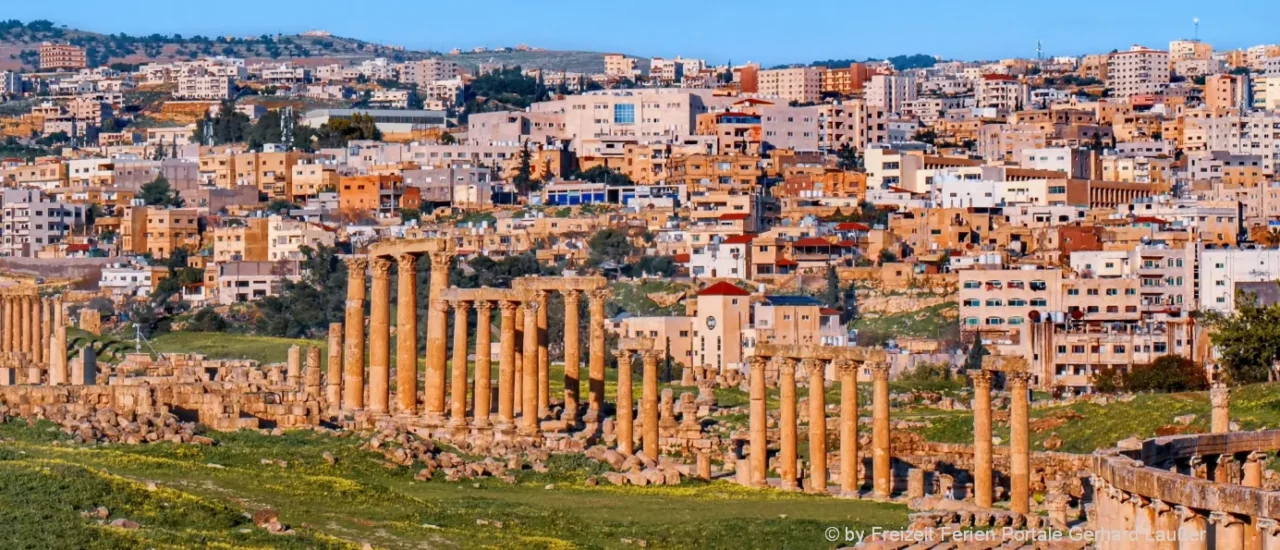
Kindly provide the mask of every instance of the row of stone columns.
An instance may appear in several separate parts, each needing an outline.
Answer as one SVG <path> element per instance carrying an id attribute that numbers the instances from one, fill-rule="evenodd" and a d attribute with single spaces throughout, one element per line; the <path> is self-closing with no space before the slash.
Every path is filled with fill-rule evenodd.
<path id="1" fill-rule="evenodd" d="M 1218 510 L 1208 510 L 1170 503 L 1121 490 L 1095 477 L 1094 532 L 1098 534 L 1097 547 L 1103 549 L 1129 549 L 1232 550 L 1243 550 L 1280 548 L 1280 526 L 1274 518 L 1251 517 Z"/>
<path id="2" fill-rule="evenodd" d="M 42 298 L 33 292 L 29 294 L 0 295 L 0 351 L 3 355 L 5 364 L 0 367 L 0 385 L 31 384 L 40 384 L 46 380 L 44 372 L 48 371 L 47 382 L 51 384 L 65 384 L 71 379 L 67 370 L 66 345 L 66 321 L 61 297 Z"/>
<path id="3" fill-rule="evenodd" d="M 863 364 L 852 361 L 837 360 L 835 364 L 841 386 L 840 399 L 840 495 L 847 497 L 857 497 L 859 493 L 858 467 L 860 462 L 857 438 L 858 411 L 857 372 Z M 798 455 L 796 369 L 800 361 L 789 357 L 778 357 L 780 414 L 779 434 L 780 446 L 777 471 L 782 489 L 798 489 L 797 459 Z M 804 359 L 803 364 L 809 378 L 809 451 L 810 459 L 808 492 L 826 493 L 828 489 L 825 384 L 826 360 Z M 870 363 L 869 367 L 873 376 L 873 431 L 872 435 L 873 493 L 877 498 L 889 498 L 892 491 L 889 390 L 888 383 L 889 366 L 884 363 Z M 767 486 L 767 394 L 765 373 L 768 358 L 757 356 L 750 359 L 749 386 L 750 408 L 749 461 L 751 486 L 762 487 Z"/>
<path id="4" fill-rule="evenodd" d="M 500 422 L 520 413 L 522 433 L 538 432 L 538 421 L 550 417 L 550 396 L 547 307 L 549 290 L 531 290 L 527 299 L 445 299 L 451 254 L 431 251 L 431 300 L 427 321 L 427 350 L 422 412 L 430 424 L 467 425 L 467 410 L 474 411 L 476 425 L 488 426 L 492 397 L 474 391 L 472 407 L 467 406 L 467 395 L 473 381 L 477 388 L 491 388 L 490 359 L 492 308 L 496 301 L 501 311 L 499 394 L 497 409 Z M 393 260 L 383 256 L 346 258 L 349 272 L 345 328 L 330 328 L 330 342 L 342 337 L 343 369 L 340 411 L 366 410 L 374 414 L 414 414 L 418 413 L 416 254 L 400 253 L 393 261 L 399 264 L 396 343 L 395 411 L 390 409 L 390 276 Z M 579 313 L 582 290 L 562 289 L 565 305 L 565 406 L 562 420 L 572 427 L 579 422 L 580 388 Z M 589 291 L 591 320 L 588 411 L 583 419 L 593 425 L 600 421 L 604 396 L 604 304 L 610 295 L 604 289 Z M 468 377 L 468 320 L 471 307 L 477 309 L 478 325 L 475 377 Z M 453 372 L 449 374 L 448 342 L 449 308 L 453 307 Z M 364 309 L 369 300 L 368 366 L 366 379 Z M 362 274 L 372 267 L 372 282 L 367 291 Z M 331 379 L 329 393 L 337 392 Z M 446 412 L 447 398 L 453 401 Z"/>
<path id="5" fill-rule="evenodd" d="M 1030 373 L 1023 371 L 1005 371 L 1010 397 L 1010 510 L 1024 515 L 1030 512 L 1030 484 L 1029 391 Z M 994 376 L 993 371 L 984 369 L 971 374 L 974 392 L 972 406 L 974 421 L 973 473 L 974 481 L 975 504 L 982 507 L 992 507 L 994 498 L 994 473 L 992 443 L 992 383 Z M 1022 358 L 996 357 L 986 358 L 987 363 L 1001 363 Z"/>

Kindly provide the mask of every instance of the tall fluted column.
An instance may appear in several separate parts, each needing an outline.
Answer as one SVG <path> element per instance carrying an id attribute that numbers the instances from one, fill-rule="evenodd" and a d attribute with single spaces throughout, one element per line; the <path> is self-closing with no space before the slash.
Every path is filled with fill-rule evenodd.
<path id="1" fill-rule="evenodd" d="M 418 255 L 404 253 L 397 256 L 396 387 L 396 410 L 400 413 L 410 415 L 416 414 L 417 404 L 418 344 L 418 332 L 417 267 Z"/>
<path id="2" fill-rule="evenodd" d="M 1158 499 L 1152 499 L 1149 505 L 1154 515 L 1154 536 L 1158 539 L 1154 547 L 1158 550 L 1177 550 L 1177 540 L 1178 520 L 1172 507 L 1165 502 Z"/>
<path id="3" fill-rule="evenodd" d="M 1259 534 L 1262 540 L 1262 550 L 1280 550 L 1280 521 L 1268 518 L 1258 518 L 1256 521 Z"/>
<path id="4" fill-rule="evenodd" d="M 590 335 L 589 358 L 589 406 L 586 418 L 588 422 L 598 422 L 602 420 L 605 386 L 605 302 L 610 296 L 610 292 L 606 289 L 600 289 L 589 292 L 589 321 Z"/>
<path id="5" fill-rule="evenodd" d="M 658 423 L 659 415 L 658 362 L 661 352 L 654 350 L 646 350 L 641 353 L 642 361 L 642 395 L 641 399 L 642 435 L 642 448 L 647 457 L 655 460 L 660 456 Z"/>
<path id="6" fill-rule="evenodd" d="M 1219 511 L 1215 511 L 1210 514 L 1210 521 L 1214 523 L 1215 529 L 1215 550 L 1245 550 L 1245 524 L 1242 518 L 1234 514 Z"/>
<path id="7" fill-rule="evenodd" d="M 1211 407 L 1211 432 L 1216 434 L 1221 433 L 1228 433 L 1230 430 L 1230 415 L 1229 411 L 1230 397 L 1230 390 L 1225 384 L 1219 383 L 1215 383 L 1210 391 Z"/>
<path id="8" fill-rule="evenodd" d="M 393 264 L 388 258 L 376 257 L 371 260 L 372 274 L 370 323 L 369 380 L 369 410 L 377 415 L 389 413 L 390 369 L 390 274 Z"/>
<path id="9" fill-rule="evenodd" d="M 328 360 L 326 382 L 326 399 L 330 408 L 339 405 L 342 395 L 343 349 L 344 345 L 343 338 L 344 324 L 339 322 L 329 324 L 328 341 Z"/>
<path id="10" fill-rule="evenodd" d="M 430 305 L 429 316 L 427 350 L 427 369 L 425 389 L 425 412 L 429 423 L 440 423 L 444 414 L 446 390 L 447 318 L 448 303 L 444 300 L 433 297 Z"/>
<path id="11" fill-rule="evenodd" d="M 61 385 L 69 382 L 69 376 L 66 349 L 66 336 L 65 319 L 62 309 L 62 297 L 54 297 L 51 306 L 52 333 L 50 337 L 49 350 L 49 361 L 50 365 L 49 380 L 49 385 Z"/>
<path id="12" fill-rule="evenodd" d="M 519 302 L 515 311 L 515 331 L 513 340 L 515 345 L 514 358 L 514 374 L 513 393 L 514 413 L 518 416 L 522 413 L 523 407 L 524 365 L 524 332 L 525 306 L 523 302 Z"/>
<path id="13" fill-rule="evenodd" d="M 537 341 L 537 394 L 538 414 L 539 418 L 545 418 L 549 416 L 549 398 L 550 394 L 549 377 L 550 373 L 549 368 L 548 335 L 549 322 L 548 317 L 548 293 L 544 291 L 538 291 L 535 298 L 538 305 L 537 310 L 537 323 L 536 327 Z"/>
<path id="14" fill-rule="evenodd" d="M 491 343 L 492 321 L 491 317 L 492 305 L 487 299 L 476 302 L 475 307 L 477 314 L 477 329 L 475 359 L 473 423 L 476 427 L 484 428 L 490 426 L 491 399 L 492 393 L 491 370 Z"/>
<path id="15" fill-rule="evenodd" d="M 321 397 L 322 391 L 321 374 L 321 351 L 319 347 L 313 346 L 309 346 L 306 351 L 306 360 L 304 374 L 304 388 L 307 395 L 311 398 L 318 401 Z"/>
<path id="16" fill-rule="evenodd" d="M 431 304 L 428 315 L 427 344 L 427 362 L 425 408 L 428 420 L 434 422 L 439 422 L 444 413 L 445 401 L 447 350 L 447 305 L 439 298 L 448 287 L 449 271 L 453 256 L 445 252 L 431 252 L 430 257 L 431 267 L 430 284 L 429 288 Z"/>
<path id="17" fill-rule="evenodd" d="M 565 311 L 564 316 L 564 396 L 565 406 L 562 418 L 570 427 L 575 426 L 578 421 L 578 410 L 580 387 L 580 326 L 579 315 L 581 292 L 576 290 L 568 290 L 563 292 Z"/>
<path id="18" fill-rule="evenodd" d="M 17 299 L 13 296 L 8 296 L 4 298 L 4 318 L 5 330 L 3 342 L 5 352 L 13 352 L 18 351 L 18 336 L 19 332 L 17 310 L 16 303 Z"/>
<path id="19" fill-rule="evenodd" d="M 975 502 L 979 507 L 991 508 L 993 498 L 992 429 L 991 390 L 992 375 L 990 371 L 980 370 L 972 375 L 974 390 L 973 404 L 974 422 L 974 480 Z"/>
<path id="20" fill-rule="evenodd" d="M 1176 506 L 1175 511 L 1179 519 L 1178 538 L 1180 550 L 1208 550 L 1209 546 L 1208 535 L 1208 522 L 1206 516 L 1198 511 L 1184 506 Z"/>
<path id="21" fill-rule="evenodd" d="M 840 463 L 841 497 L 854 498 L 859 497 L 859 485 L 858 471 L 860 463 L 858 435 L 859 409 L 858 404 L 857 375 L 860 364 L 844 361 L 838 366 L 841 377 L 840 440 Z"/>
<path id="22" fill-rule="evenodd" d="M 468 319 L 470 302 L 458 301 L 454 304 L 454 322 L 453 355 L 451 376 L 450 405 L 450 424 L 454 426 L 465 426 L 467 422 L 466 417 L 468 385 L 468 371 L 467 367 L 468 345 Z"/>
<path id="23" fill-rule="evenodd" d="M 300 386 L 302 371 L 302 347 L 296 344 L 292 344 L 287 350 L 286 361 L 286 383 L 295 390 Z"/>
<path id="24" fill-rule="evenodd" d="M 19 351 L 25 354 L 29 357 L 32 353 L 32 336 L 30 296 L 23 296 L 18 298 L 17 305 L 19 317 L 20 329 Z"/>
<path id="25" fill-rule="evenodd" d="M 1011 394 L 1010 415 L 1010 428 L 1011 432 L 1010 443 L 1010 458 L 1011 496 L 1010 509 L 1015 512 L 1025 514 L 1030 512 L 1030 462 L 1028 382 L 1030 374 L 1023 372 L 1008 373 L 1009 389 Z"/>
<path id="26" fill-rule="evenodd" d="M 537 434 L 539 430 L 538 403 L 538 337 L 537 314 L 539 307 L 538 301 L 531 301 L 525 304 L 524 319 L 523 350 L 522 396 L 520 435 L 532 436 Z"/>
<path id="27" fill-rule="evenodd" d="M 768 462 L 767 455 L 767 409 L 765 376 L 766 358 L 759 356 L 752 356 L 749 360 L 749 436 L 750 454 L 749 459 L 751 468 L 750 477 L 751 487 L 764 487 L 766 483 L 766 475 Z"/>
<path id="28" fill-rule="evenodd" d="M 617 353 L 617 362 L 618 378 L 616 402 L 616 410 L 617 422 L 616 431 L 618 440 L 617 445 L 619 452 L 626 454 L 634 454 L 634 417 L 633 388 L 631 362 L 631 351 L 619 349 Z"/>
<path id="29" fill-rule="evenodd" d="M 873 376 L 873 440 L 872 444 L 873 462 L 873 485 L 875 497 L 890 498 L 892 491 L 892 486 L 890 416 L 889 387 L 888 382 L 889 364 L 880 363 L 871 367 Z"/>
<path id="30" fill-rule="evenodd" d="M 809 376 L 809 435 L 810 477 L 809 492 L 817 494 L 827 494 L 827 442 L 825 388 L 825 361 L 806 359 L 806 366 Z"/>
<path id="31" fill-rule="evenodd" d="M 779 380 L 780 422 L 780 441 L 779 466 L 777 470 L 781 478 L 781 488 L 788 490 L 793 490 L 797 488 L 797 459 L 798 455 L 796 381 L 796 372 L 797 360 L 792 358 L 781 358 L 779 368 L 780 376 Z"/>
<path id="32" fill-rule="evenodd" d="M 348 271 L 348 287 L 345 316 L 345 327 L 346 331 L 344 357 L 344 382 L 342 410 L 364 410 L 364 396 L 365 324 L 364 305 L 367 294 L 365 276 L 368 266 L 368 259 L 363 256 L 351 256 L 346 259 Z"/>
<path id="33" fill-rule="evenodd" d="M 512 427 L 514 422 L 514 388 L 516 384 L 515 373 L 516 312 L 517 304 L 509 301 L 503 301 L 499 303 L 501 324 L 499 375 L 499 391 L 497 428 L 508 429 Z"/>
<path id="34" fill-rule="evenodd" d="M 0 296 L 0 352 L 9 352 L 9 337 L 13 330 L 13 325 L 9 316 L 9 309 L 10 297 L 6 296 Z"/>
<path id="35" fill-rule="evenodd" d="M 49 344 L 51 332 L 52 314 L 51 301 L 49 298 L 39 299 L 37 310 L 40 322 L 39 339 L 37 347 L 37 362 L 47 368 L 49 361 Z"/>
<path id="36" fill-rule="evenodd" d="M 42 373 L 41 330 L 41 300 L 37 294 L 27 298 L 27 302 L 24 306 L 28 312 L 30 319 L 28 324 L 30 332 L 28 349 L 30 362 L 28 367 L 27 384 L 37 385 L 41 384 Z"/>

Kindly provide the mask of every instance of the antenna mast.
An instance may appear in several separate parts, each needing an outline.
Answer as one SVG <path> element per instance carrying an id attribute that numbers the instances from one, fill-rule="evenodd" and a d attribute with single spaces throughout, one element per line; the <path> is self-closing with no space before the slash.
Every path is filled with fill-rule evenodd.
<path id="1" fill-rule="evenodd" d="M 1193 18 L 1194 31 L 1193 38 L 1194 40 L 1198 41 L 1198 27 L 1200 22 L 1200 18 L 1198 16 Z"/>

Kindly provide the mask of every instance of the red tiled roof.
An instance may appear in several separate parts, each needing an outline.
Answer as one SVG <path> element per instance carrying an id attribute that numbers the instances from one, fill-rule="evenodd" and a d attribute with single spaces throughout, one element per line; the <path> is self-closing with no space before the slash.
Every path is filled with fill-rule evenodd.
<path id="1" fill-rule="evenodd" d="M 776 265 L 779 266 L 795 266 L 799 263 L 790 259 L 784 258 L 780 258 L 782 259 L 777 260 Z"/>
<path id="2" fill-rule="evenodd" d="M 734 105 L 746 104 L 751 105 L 771 105 L 774 103 L 767 101 L 763 100 L 754 98 L 746 98 L 741 100 L 734 103 Z"/>
<path id="3" fill-rule="evenodd" d="M 845 222 L 837 224 L 836 229 L 839 231 L 870 231 L 871 228 L 868 225 L 856 222 Z"/>
<path id="4" fill-rule="evenodd" d="M 698 296 L 750 296 L 750 293 L 732 284 L 723 281 L 714 284 L 699 292 Z"/>
<path id="5" fill-rule="evenodd" d="M 729 213 L 720 215 L 718 219 L 727 221 L 730 220 L 746 220 L 750 214 L 744 213 Z"/>
<path id="6" fill-rule="evenodd" d="M 731 236 L 726 238 L 722 241 L 722 244 L 747 244 L 751 243 L 755 236 L 747 234 L 742 235 Z"/>
<path id="7" fill-rule="evenodd" d="M 820 237 L 805 237 L 797 240 L 794 244 L 794 246 L 808 247 L 827 246 L 832 246 L 832 243 Z"/>
<path id="8" fill-rule="evenodd" d="M 88 251 L 92 248 L 87 244 L 68 244 L 66 248 L 66 252 L 83 252 Z"/>
<path id="9" fill-rule="evenodd" d="M 857 245 L 851 240 L 842 240 L 835 244 L 840 247 L 853 247 Z"/>
<path id="10" fill-rule="evenodd" d="M 836 315 L 840 314 L 840 311 L 835 309 L 829 308 L 820 308 L 820 315 Z"/>
<path id="11" fill-rule="evenodd" d="M 984 80 L 991 81 L 1015 81 L 1016 78 L 1008 75 L 994 74 L 983 74 L 982 77 Z"/>
<path id="12" fill-rule="evenodd" d="M 1147 223 L 1163 225 L 1171 222 L 1155 217 L 1145 216 L 1136 217 L 1133 221 L 1133 223 Z"/>
<path id="13" fill-rule="evenodd" d="M 678 253 L 673 256 L 673 261 L 677 263 L 689 263 L 691 260 L 691 254 L 687 253 Z"/>

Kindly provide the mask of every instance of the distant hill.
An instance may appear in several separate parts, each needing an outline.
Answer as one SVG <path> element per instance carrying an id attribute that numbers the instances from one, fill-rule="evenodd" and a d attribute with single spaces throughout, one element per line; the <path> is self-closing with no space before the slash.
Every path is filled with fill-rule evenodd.
<path id="1" fill-rule="evenodd" d="M 933 67 L 939 60 L 933 56 L 924 54 L 912 54 L 910 55 L 899 55 L 890 57 L 884 60 L 889 61 L 896 70 L 900 71 L 919 68 L 926 68 Z M 864 60 L 847 59 L 816 61 L 809 66 L 844 67 L 848 67 L 851 63 L 864 62 L 881 61 L 881 59 L 868 58 Z"/>
<path id="2" fill-rule="evenodd" d="M 444 55 L 439 52 L 411 50 L 346 37 L 303 35 L 264 35 L 256 37 L 215 37 L 154 34 L 134 37 L 123 33 L 105 34 L 66 28 L 44 19 L 26 23 L 16 20 L 0 21 L 0 69 L 36 70 L 38 62 L 38 46 L 45 41 L 68 42 L 85 48 L 90 66 L 120 64 L 135 65 L 153 62 L 167 62 L 221 55 L 243 58 L 252 63 L 264 61 L 290 61 L 303 65 L 318 65 L 336 62 L 356 62 L 377 57 L 384 57 L 397 62 L 445 56 L 469 67 L 491 61 L 509 65 L 581 72 L 603 72 L 603 53 L 571 51 L 516 51 Z"/>

